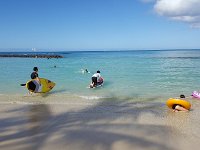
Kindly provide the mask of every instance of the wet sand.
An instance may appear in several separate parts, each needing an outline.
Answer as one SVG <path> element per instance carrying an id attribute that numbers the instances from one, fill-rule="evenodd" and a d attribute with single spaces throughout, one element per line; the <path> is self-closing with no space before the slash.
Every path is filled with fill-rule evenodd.
<path id="1" fill-rule="evenodd" d="M 199 149 L 200 145 L 199 141 L 200 137 L 200 130 L 199 126 L 200 122 L 200 100 L 191 100 L 192 106 L 192 110 L 187 113 L 174 113 L 166 107 L 164 103 L 154 102 L 135 102 L 131 101 L 123 102 L 122 101 L 112 102 L 84 100 L 65 100 L 65 104 L 60 104 L 42 103 L 38 104 L 30 103 L 0 103 L 0 150 L 7 150 L 73 150 L 128 150 L 132 149 L 141 150 L 178 150 Z"/>

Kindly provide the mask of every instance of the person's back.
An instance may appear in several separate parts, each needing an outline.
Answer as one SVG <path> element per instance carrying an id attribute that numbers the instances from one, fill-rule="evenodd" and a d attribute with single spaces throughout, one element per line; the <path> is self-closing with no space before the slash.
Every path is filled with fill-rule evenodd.
<path id="1" fill-rule="evenodd" d="M 98 72 L 92 75 L 94 76 L 91 77 L 95 77 L 100 78 L 101 77 L 100 72 L 98 74 Z"/>

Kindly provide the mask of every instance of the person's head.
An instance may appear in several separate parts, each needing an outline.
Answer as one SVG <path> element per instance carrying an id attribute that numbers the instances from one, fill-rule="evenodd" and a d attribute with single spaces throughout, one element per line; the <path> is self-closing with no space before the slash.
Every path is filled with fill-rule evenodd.
<path id="1" fill-rule="evenodd" d="M 33 71 L 37 72 L 39 70 L 37 69 L 39 68 L 35 67 L 34 66 Z"/>
<path id="2" fill-rule="evenodd" d="M 32 81 L 30 82 L 29 82 L 27 86 L 29 90 L 33 92 L 34 90 L 35 92 L 36 86 Z"/>
<path id="3" fill-rule="evenodd" d="M 97 72 L 98 73 L 100 73 L 99 69 Z"/>
<path id="4" fill-rule="evenodd" d="M 185 98 L 185 95 L 181 94 L 180 97 L 181 98 Z"/>

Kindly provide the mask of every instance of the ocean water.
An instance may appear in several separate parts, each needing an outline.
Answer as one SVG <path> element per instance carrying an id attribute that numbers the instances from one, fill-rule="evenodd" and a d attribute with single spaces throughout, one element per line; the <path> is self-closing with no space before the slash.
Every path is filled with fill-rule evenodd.
<path id="1" fill-rule="evenodd" d="M 24 87 L 20 86 L 20 84 L 25 83 L 30 79 L 30 75 L 34 66 L 39 67 L 39 76 L 54 81 L 56 84 L 55 88 L 50 92 L 48 97 L 54 96 L 61 97 L 62 102 L 71 97 L 75 97 L 85 99 L 102 99 L 125 100 L 130 100 L 145 101 L 152 100 L 164 101 L 168 98 L 173 97 L 177 97 L 181 94 L 185 94 L 187 97 L 191 95 L 192 91 L 200 89 L 200 50 L 151 50 L 141 51 L 90 51 L 68 52 L 57 52 L 55 53 L 65 57 L 61 59 L 28 58 L 0 58 L 0 66 L 1 70 L 0 77 L 0 96 L 7 96 L 12 95 L 23 96 L 29 91 Z M 87 88 L 91 80 L 91 76 L 99 69 L 105 81 L 103 86 L 95 89 L 91 89 Z M 85 69 L 86 67 L 91 73 L 82 73 L 81 69 Z M 50 54 L 56 54 L 52 52 L 44 52 Z M 22 52 L 22 54 L 27 54 L 26 52 Z M 55 99 L 55 101 L 59 101 L 59 99 Z"/>

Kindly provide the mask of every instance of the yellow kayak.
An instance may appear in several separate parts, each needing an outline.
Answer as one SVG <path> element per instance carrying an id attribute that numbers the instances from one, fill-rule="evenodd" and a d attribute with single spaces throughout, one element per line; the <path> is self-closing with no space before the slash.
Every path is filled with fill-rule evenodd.
<path id="1" fill-rule="evenodd" d="M 40 82 L 40 83 L 35 79 L 29 80 L 26 84 L 26 88 L 30 91 L 36 93 L 44 93 L 48 92 L 53 89 L 53 88 L 55 85 L 55 83 L 47 79 L 43 78 L 39 78 Z"/>

